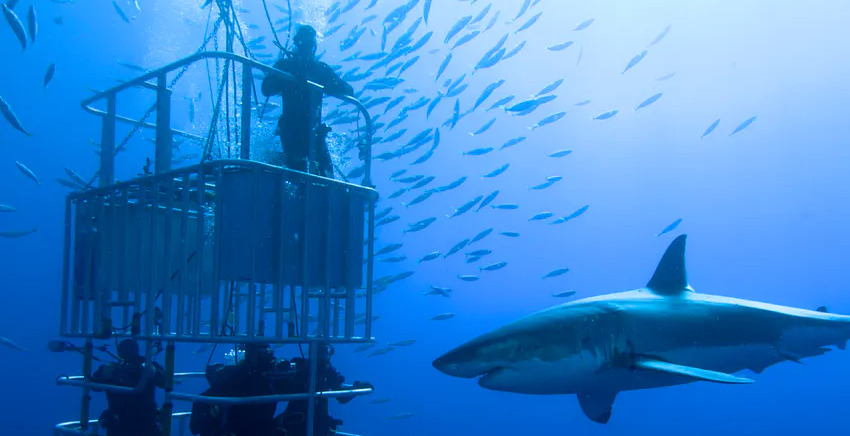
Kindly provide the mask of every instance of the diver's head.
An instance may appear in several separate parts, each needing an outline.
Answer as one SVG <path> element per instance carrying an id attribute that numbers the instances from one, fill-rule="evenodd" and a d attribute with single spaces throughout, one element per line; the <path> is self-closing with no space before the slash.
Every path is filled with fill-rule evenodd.
<path id="1" fill-rule="evenodd" d="M 137 341 L 132 339 L 123 339 L 118 345 L 117 349 L 118 357 L 123 361 L 129 363 L 135 363 L 140 362 L 144 359 L 140 356 L 139 345 Z"/>
<path id="2" fill-rule="evenodd" d="M 330 364 L 330 360 L 335 351 L 334 347 L 328 342 L 324 341 L 320 341 L 317 345 L 317 360 L 319 364 Z"/>
<path id="3" fill-rule="evenodd" d="M 309 59 L 313 59 L 317 48 L 317 32 L 311 25 L 301 25 L 297 28 L 293 38 L 294 46 L 294 52 L 297 57 Z"/>
<path id="4" fill-rule="evenodd" d="M 268 344 L 245 344 L 245 350 L 244 361 L 246 366 L 256 371 L 262 372 L 271 371 L 274 367 L 274 360 L 275 360 L 273 351 Z"/>

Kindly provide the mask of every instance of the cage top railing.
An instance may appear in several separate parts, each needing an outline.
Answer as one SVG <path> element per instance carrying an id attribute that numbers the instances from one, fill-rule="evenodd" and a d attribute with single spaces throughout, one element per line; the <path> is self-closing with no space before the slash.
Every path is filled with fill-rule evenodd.
<path id="1" fill-rule="evenodd" d="M 310 181 L 322 181 L 339 187 L 343 187 L 372 197 L 373 200 L 377 198 L 377 192 L 373 188 L 302 172 L 261 162 L 235 159 L 218 159 L 216 160 L 179 168 L 163 173 L 136 177 L 102 188 L 95 188 L 83 191 L 75 191 L 68 194 L 68 199 L 75 200 L 112 194 L 120 190 L 145 185 L 150 185 L 159 182 L 166 182 L 170 179 L 195 175 L 200 173 L 199 169 L 204 168 L 204 174 L 213 175 L 215 169 L 228 167 L 235 168 L 243 168 L 253 170 L 262 170 L 284 174 L 293 179 L 304 179 Z"/>
<path id="2" fill-rule="evenodd" d="M 243 65 L 243 94 L 245 89 L 250 90 L 254 80 L 251 69 L 255 68 L 268 74 L 276 75 L 291 83 L 304 83 L 324 94 L 354 105 L 364 119 L 365 124 L 364 177 L 361 185 L 371 187 L 372 121 L 367 109 L 359 100 L 352 96 L 329 93 L 320 84 L 307 80 L 299 79 L 288 73 L 236 54 L 218 51 L 204 51 L 186 57 L 157 69 L 152 70 L 133 79 L 98 93 L 81 101 L 81 106 L 86 112 L 103 117 L 105 121 L 104 129 L 108 128 L 106 123 L 112 122 L 112 141 L 109 145 L 114 146 L 114 122 L 119 121 L 155 130 L 160 123 L 152 124 L 115 114 L 115 97 L 120 92 L 139 87 L 157 92 L 157 110 L 164 112 L 160 121 L 165 121 L 167 132 L 181 136 L 199 140 L 204 138 L 181 131 L 172 129 L 167 119 L 170 112 L 169 106 L 159 101 L 161 96 L 170 94 L 170 90 L 166 88 L 165 77 L 168 73 L 204 60 L 213 59 L 227 60 Z M 98 109 L 92 106 L 95 102 L 106 101 L 108 110 Z M 250 110 L 243 107 L 243 117 L 251 117 Z M 157 84 L 148 83 L 152 78 L 156 80 Z M 158 133 L 157 140 L 159 148 L 160 137 Z M 243 148 L 247 149 L 247 144 L 243 141 Z M 170 157 L 170 134 L 168 152 Z M 112 174 L 108 173 L 106 178 L 111 178 Z M 246 139 L 244 130 L 242 140 Z M 103 149 L 102 154 L 110 150 Z M 104 130 L 104 138 L 107 136 Z"/>

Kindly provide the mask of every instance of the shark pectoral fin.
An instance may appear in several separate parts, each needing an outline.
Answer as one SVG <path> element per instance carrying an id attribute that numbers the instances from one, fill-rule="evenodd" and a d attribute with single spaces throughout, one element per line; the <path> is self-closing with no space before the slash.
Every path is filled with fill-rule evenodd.
<path id="1" fill-rule="evenodd" d="M 699 380 L 719 383 L 732 384 L 738 384 L 753 383 L 754 380 L 716 371 L 703 369 L 650 359 L 638 359 L 634 364 L 635 367 L 647 370 L 688 377 Z"/>
<path id="2" fill-rule="evenodd" d="M 581 409 L 588 418 L 597 423 L 607 423 L 611 416 L 612 412 L 612 407 L 615 399 L 618 392 L 615 391 L 611 392 L 602 391 L 600 392 L 582 392 L 577 395 Z"/>

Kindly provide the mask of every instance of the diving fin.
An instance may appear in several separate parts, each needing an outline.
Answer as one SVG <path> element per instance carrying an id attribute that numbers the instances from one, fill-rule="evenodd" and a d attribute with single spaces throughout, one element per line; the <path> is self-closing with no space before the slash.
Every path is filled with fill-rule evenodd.
<path id="1" fill-rule="evenodd" d="M 602 424 L 607 423 L 611 416 L 612 412 L 612 406 L 618 392 L 606 392 L 580 392 L 577 396 L 582 410 L 587 417 L 593 421 Z"/>
<path id="2" fill-rule="evenodd" d="M 754 380 L 716 371 L 709 370 L 676 364 L 653 359 L 644 358 L 640 358 L 635 361 L 634 366 L 641 369 L 688 377 L 698 380 L 729 384 L 740 384 L 753 383 Z"/>

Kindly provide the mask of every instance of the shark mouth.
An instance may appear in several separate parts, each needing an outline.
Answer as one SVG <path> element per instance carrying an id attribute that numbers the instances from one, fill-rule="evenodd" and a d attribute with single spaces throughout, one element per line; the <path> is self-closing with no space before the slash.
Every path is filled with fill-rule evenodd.
<path id="1" fill-rule="evenodd" d="M 479 386 L 486 388 L 489 386 L 489 381 L 498 376 L 508 369 L 509 368 L 501 366 L 497 366 L 488 370 L 480 372 L 478 378 L 478 382 Z"/>

